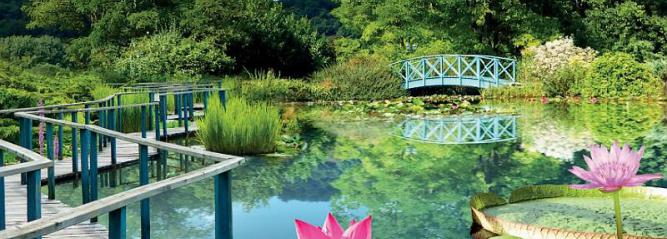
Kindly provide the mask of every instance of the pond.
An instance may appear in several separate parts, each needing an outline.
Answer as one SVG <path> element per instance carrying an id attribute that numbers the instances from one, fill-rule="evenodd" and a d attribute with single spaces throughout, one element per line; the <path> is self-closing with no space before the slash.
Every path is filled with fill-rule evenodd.
<path id="1" fill-rule="evenodd" d="M 330 121 L 323 117 L 314 117 L 302 135 L 307 147 L 298 155 L 278 158 L 253 157 L 243 166 L 233 171 L 233 234 L 238 239 L 296 238 L 293 221 L 297 218 L 321 225 L 327 212 L 332 211 L 343 223 L 370 214 L 374 217 L 373 232 L 376 238 L 469 238 L 471 220 L 468 199 L 477 192 L 494 192 L 506 196 L 517 187 L 535 184 L 562 184 L 580 182 L 566 170 L 574 166 L 583 164 L 582 155 L 587 153 L 587 146 L 594 143 L 609 143 L 615 140 L 647 146 L 641 172 L 667 173 L 667 123 L 663 122 L 664 105 L 632 103 L 608 105 L 509 103 L 486 103 L 486 105 L 514 114 L 478 115 L 422 121 L 405 121 L 401 119 L 373 119 L 358 121 Z M 211 179 L 151 198 L 152 237 L 157 238 L 213 238 L 213 189 Z M 101 174 L 100 197 L 109 195 L 138 186 L 138 166 L 122 168 L 122 181 L 111 187 L 110 173 Z M 172 154 L 168 161 L 168 177 L 203 166 L 200 160 L 186 160 Z M 57 185 L 58 199 L 71 205 L 80 205 L 80 188 L 74 182 Z M 128 237 L 139 238 L 139 208 L 137 203 L 128 208 Z M 658 180 L 648 185 L 667 187 L 667 180 Z M 321 107 L 300 110 L 328 114 Z M 99 219 L 106 224 L 106 215 Z"/>

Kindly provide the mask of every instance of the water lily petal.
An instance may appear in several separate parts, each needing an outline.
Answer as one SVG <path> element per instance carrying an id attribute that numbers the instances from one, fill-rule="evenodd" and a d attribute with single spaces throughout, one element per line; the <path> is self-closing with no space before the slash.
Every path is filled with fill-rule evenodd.
<path id="1" fill-rule="evenodd" d="M 327 217 L 324 224 L 322 228 L 322 230 L 326 235 L 331 237 L 334 238 L 340 238 L 343 234 L 344 233 L 343 229 L 334 216 L 330 213 L 328 213 Z"/>
<path id="2" fill-rule="evenodd" d="M 348 239 L 372 239 L 372 218 L 373 217 L 369 216 L 362 220 L 357 223 L 356 223 L 348 228 L 343 235 L 343 238 Z"/>
<path id="3" fill-rule="evenodd" d="M 569 185 L 570 188 L 575 189 L 584 190 L 600 188 L 601 186 L 597 184 L 592 184 L 593 183 L 589 184 L 579 184 Z"/>
<path id="4" fill-rule="evenodd" d="M 600 182 L 598 180 L 593 173 L 585 170 L 580 167 L 576 166 L 575 166 L 569 170 L 572 173 L 576 176 L 588 182 L 592 183 L 596 183 Z"/>
<path id="5" fill-rule="evenodd" d="M 630 187 L 635 186 L 640 186 L 647 182 L 647 181 L 664 178 L 663 177 L 663 175 L 659 174 L 645 174 L 641 175 L 636 175 L 626 182 L 625 185 L 626 186 Z"/>
<path id="6" fill-rule="evenodd" d="M 321 228 L 307 223 L 297 219 L 295 222 L 297 235 L 297 239 L 333 239 L 333 238 L 326 235 L 322 232 Z"/>

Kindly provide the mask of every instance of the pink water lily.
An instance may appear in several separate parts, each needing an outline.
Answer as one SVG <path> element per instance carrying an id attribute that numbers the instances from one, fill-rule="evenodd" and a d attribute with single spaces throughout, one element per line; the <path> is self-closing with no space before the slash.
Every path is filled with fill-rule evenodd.
<path id="1" fill-rule="evenodd" d="M 583 156 L 590 170 L 588 171 L 576 166 L 569 170 L 572 173 L 578 177 L 588 182 L 587 184 L 571 185 L 570 187 L 574 189 L 599 189 L 604 192 L 614 192 L 619 190 L 624 187 L 640 186 L 648 181 L 662 178 L 662 174 L 649 174 L 637 175 L 644 149 L 642 146 L 639 151 L 633 151 L 627 143 L 621 148 L 615 142 L 609 150 L 603 146 L 595 145 L 591 147 L 591 157 Z"/>
<path id="2" fill-rule="evenodd" d="M 371 239 L 372 235 L 371 231 L 372 217 L 369 216 L 358 222 L 352 221 L 348 229 L 344 231 L 333 215 L 329 213 L 324 223 L 323 227 L 314 226 L 300 220 L 295 220 L 297 235 L 297 239 Z"/>

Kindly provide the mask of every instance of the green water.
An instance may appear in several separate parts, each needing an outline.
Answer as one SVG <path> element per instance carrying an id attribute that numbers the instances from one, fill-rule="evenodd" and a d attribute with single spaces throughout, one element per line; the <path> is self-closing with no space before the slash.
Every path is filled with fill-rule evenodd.
<path id="1" fill-rule="evenodd" d="M 373 215 L 373 238 L 469 238 L 470 216 L 467 200 L 475 193 L 488 191 L 506 195 L 514 189 L 523 185 L 554 183 L 581 183 L 566 171 L 574 165 L 583 165 L 582 155 L 588 153 L 586 149 L 592 143 L 606 143 L 617 140 L 647 147 L 641 171 L 667 173 L 667 124 L 663 123 L 664 106 L 655 104 L 579 105 L 549 105 L 522 103 L 489 104 L 490 107 L 517 114 L 514 138 L 495 143 L 443 145 L 397 137 L 402 120 L 370 120 L 350 122 L 328 121 L 325 113 L 312 118 L 311 127 L 305 129 L 302 136 L 307 144 L 306 149 L 296 156 L 283 158 L 250 157 L 248 163 L 233 171 L 234 236 L 240 239 L 295 238 L 293 219 L 297 218 L 321 225 L 328 210 L 334 212 L 343 222 L 369 214 Z M 209 180 L 151 198 L 152 238 L 213 238 L 213 182 Z M 123 170 L 123 183 L 116 187 L 101 185 L 100 194 L 104 196 L 137 186 L 137 167 L 129 167 Z M 80 191 L 73 183 L 57 186 L 58 199 L 72 205 L 80 204 Z M 128 234 L 132 238 L 139 238 L 138 205 L 131 205 L 128 210 Z M 169 161 L 169 175 L 176 175 L 185 170 L 184 161 L 174 156 Z M 189 170 L 202 166 L 198 160 L 186 163 Z M 648 183 L 652 186 L 667 187 L 667 182 L 663 180 Z M 100 181 L 107 182 L 108 175 L 103 175 Z"/>

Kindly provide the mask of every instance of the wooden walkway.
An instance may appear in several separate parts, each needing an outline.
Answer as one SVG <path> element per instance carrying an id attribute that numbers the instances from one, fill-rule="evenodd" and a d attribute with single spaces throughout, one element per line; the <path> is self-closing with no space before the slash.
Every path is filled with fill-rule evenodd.
<path id="1" fill-rule="evenodd" d="M 6 224 L 8 228 L 27 222 L 27 190 L 26 186 L 20 184 L 20 175 L 16 175 L 5 178 L 6 202 Z M 105 226 L 95 223 L 86 222 L 80 224 L 68 227 L 49 235 L 44 236 L 44 238 L 108 238 L 108 232 Z M 120 165 L 138 161 L 139 155 L 139 147 L 135 144 L 124 141 L 117 140 L 117 163 Z M 71 207 L 57 200 L 58 196 L 58 192 L 56 190 L 56 200 L 48 200 L 47 196 L 42 194 L 41 200 L 42 206 L 42 217 L 48 217 L 66 210 L 71 209 Z M 62 160 L 57 160 L 54 167 L 57 181 L 73 177 L 72 164 L 72 158 L 67 158 Z M 101 170 L 112 167 L 111 162 L 111 151 L 110 147 L 106 147 L 100 152 L 98 152 L 98 168 Z M 168 135 L 171 137 L 184 134 L 186 130 L 182 127 L 168 129 Z M 44 183 L 48 175 L 46 168 L 41 171 L 41 176 Z M 147 133 L 148 137 L 154 139 L 156 134 L 152 131 Z M 149 155 L 154 155 L 156 151 L 154 148 L 149 148 Z M 194 124 L 189 127 L 191 131 L 196 131 L 197 127 Z M 140 133 L 130 133 L 132 135 L 140 137 Z M 80 175 L 80 165 L 78 172 Z"/>

